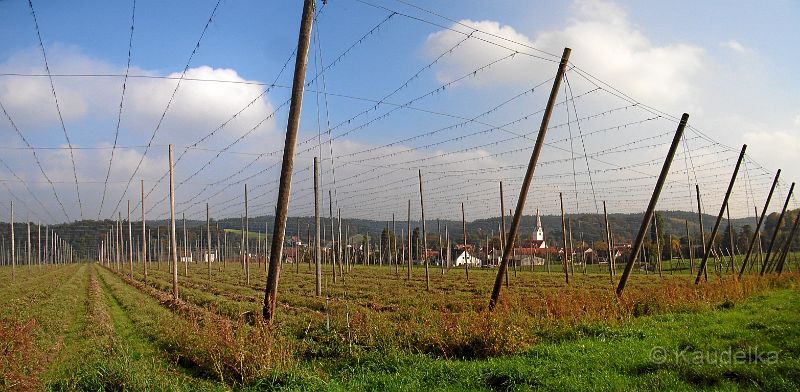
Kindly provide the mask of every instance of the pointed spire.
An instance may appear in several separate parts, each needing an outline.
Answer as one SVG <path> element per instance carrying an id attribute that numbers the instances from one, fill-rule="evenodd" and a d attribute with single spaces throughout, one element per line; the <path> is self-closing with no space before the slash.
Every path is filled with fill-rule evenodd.
<path id="1" fill-rule="evenodd" d="M 537 207 L 536 214 L 536 225 L 537 231 L 541 229 L 542 229 L 541 219 L 540 218 L 539 210 Z"/>

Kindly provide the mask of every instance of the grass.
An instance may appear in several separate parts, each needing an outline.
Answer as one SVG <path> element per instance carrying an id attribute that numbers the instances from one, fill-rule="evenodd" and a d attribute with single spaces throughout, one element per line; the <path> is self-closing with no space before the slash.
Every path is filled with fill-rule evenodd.
<path id="1" fill-rule="evenodd" d="M 279 388 L 325 390 L 512 390 L 545 389 L 567 390 L 744 389 L 797 390 L 800 386 L 800 294 L 797 273 L 761 278 L 749 276 L 740 284 L 725 276 L 695 287 L 687 273 L 672 275 L 633 273 L 624 297 L 617 301 L 608 275 L 576 272 L 567 287 L 560 273 L 517 271 L 494 313 L 485 311 L 494 271 L 473 269 L 468 283 L 462 270 L 441 271 L 433 266 L 430 271 L 432 291 L 425 293 L 422 267 L 415 267 L 411 281 L 406 281 L 402 270 L 397 278 L 393 267 L 356 267 L 334 284 L 328 266 L 324 297 L 313 297 L 314 279 L 306 264 L 283 266 L 278 317 L 273 326 L 263 324 L 258 317 L 263 299 L 264 265 L 251 265 L 251 285 L 246 285 L 241 267 L 235 262 L 215 266 L 209 283 L 205 264 L 189 264 L 189 277 L 180 269 L 180 302 L 170 300 L 171 278 L 164 265 L 151 267 L 147 286 L 138 265 L 133 279 L 92 263 L 18 271 L 12 282 L 8 268 L 0 268 L 0 346 L 0 389 L 101 390 L 258 390 Z M 710 363 L 728 352 L 743 353 L 745 360 Z M 654 347 L 664 347 L 664 363 L 649 357 Z M 686 359 L 686 353 L 706 357 Z"/>

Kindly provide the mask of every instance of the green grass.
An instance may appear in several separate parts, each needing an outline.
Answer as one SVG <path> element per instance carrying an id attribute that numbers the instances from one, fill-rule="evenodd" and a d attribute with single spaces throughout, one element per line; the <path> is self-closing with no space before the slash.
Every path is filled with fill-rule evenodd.
<path id="1" fill-rule="evenodd" d="M 792 391 L 800 388 L 800 293 L 794 290 L 782 290 L 755 297 L 731 308 L 697 314 L 674 314 L 646 317 L 615 327 L 581 325 L 564 329 L 558 334 L 544 337 L 538 344 L 518 355 L 484 360 L 441 360 L 422 355 L 405 355 L 397 352 L 376 353 L 358 361 L 322 361 L 317 364 L 327 374 L 325 379 L 308 378 L 299 381 L 297 386 L 317 386 L 333 390 L 529 390 L 533 389 L 582 391 L 589 390 L 695 390 L 699 389 Z M 730 351 L 746 353 L 776 353 L 777 361 L 771 364 L 752 357 L 742 361 L 711 361 Z M 664 347 L 666 360 L 663 364 L 650 358 L 651 351 L 657 347 Z M 692 353 L 706 353 L 708 360 L 696 362 Z"/>
<path id="2" fill-rule="evenodd" d="M 99 390 L 266 390 L 270 389 L 351 390 L 800 390 L 800 294 L 795 273 L 778 280 L 751 278 L 745 282 L 753 291 L 744 291 L 729 280 L 715 280 L 695 288 L 689 276 L 632 275 L 625 301 L 614 304 L 609 276 L 602 274 L 581 274 L 577 269 L 568 287 L 559 273 L 520 271 L 504 294 L 504 308 L 487 315 L 485 305 L 494 270 L 472 270 L 467 283 L 462 270 L 431 271 L 432 293 L 425 293 L 421 267 L 415 267 L 411 282 L 394 276 L 394 267 L 355 267 L 343 282 L 325 283 L 330 299 L 313 297 L 313 277 L 305 265 L 284 265 L 281 279 L 279 316 L 273 329 L 242 316 L 260 311 L 264 278 L 263 267 L 251 266 L 251 285 L 245 284 L 241 267 L 233 262 L 224 271 L 216 264 L 209 284 L 205 265 L 190 263 L 188 276 L 179 276 L 182 308 L 164 301 L 172 281 L 165 267 L 150 270 L 149 286 L 134 286 L 113 271 L 91 263 L 18 271 L 13 281 L 7 268 L 0 269 L 0 332 L 17 331 L 0 336 L 0 347 L 11 347 L 11 361 L 0 359 L 0 389 Z M 663 347 L 665 362 L 652 360 L 651 351 Z M 750 355 L 737 362 L 723 356 L 732 351 Z M 138 265 L 134 277 L 138 282 L 144 278 Z M 33 320 L 26 328 L 5 328 Z M 704 361 L 695 361 L 697 352 L 707 355 Z M 25 334 L 36 337 L 29 344 Z"/>

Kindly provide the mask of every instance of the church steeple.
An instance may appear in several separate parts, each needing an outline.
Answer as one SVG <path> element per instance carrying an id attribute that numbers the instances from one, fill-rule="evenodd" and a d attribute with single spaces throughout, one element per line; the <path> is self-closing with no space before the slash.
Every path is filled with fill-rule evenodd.
<path id="1" fill-rule="evenodd" d="M 535 239 L 538 241 L 544 241 L 544 236 L 543 229 L 538 208 L 537 207 L 536 214 L 536 234 Z"/>

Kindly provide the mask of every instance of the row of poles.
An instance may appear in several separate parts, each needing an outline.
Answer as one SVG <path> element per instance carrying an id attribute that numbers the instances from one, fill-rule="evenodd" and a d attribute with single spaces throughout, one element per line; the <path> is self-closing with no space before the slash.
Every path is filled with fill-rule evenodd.
<path id="1" fill-rule="evenodd" d="M 42 228 L 41 224 L 35 224 L 35 237 L 36 246 L 32 237 L 32 225 L 30 221 L 26 222 L 27 232 L 27 240 L 17 243 L 15 236 L 14 204 L 11 200 L 10 207 L 10 239 L 9 246 L 7 250 L 4 237 L 2 243 L 3 264 L 12 266 L 12 279 L 16 278 L 16 270 L 19 260 L 24 260 L 29 270 L 35 265 L 41 269 L 42 265 L 53 264 L 63 264 L 72 263 L 76 260 L 74 248 L 65 240 L 60 237 L 54 230 L 44 227 L 44 242 L 42 236 Z"/>
<path id="2" fill-rule="evenodd" d="M 315 0 L 304 0 L 304 4 L 293 81 L 291 101 L 280 176 L 273 235 L 270 247 L 264 302 L 263 316 L 268 322 L 274 318 L 287 221 L 296 143 L 301 111 L 305 77 L 315 4 Z M 502 253 L 489 303 L 490 311 L 497 305 L 505 277 L 508 286 L 508 270 L 530 186 L 543 145 L 556 98 L 569 61 L 571 50 L 565 47 L 562 55 L 523 181 L 508 231 L 505 227 L 505 209 L 503 205 L 501 183 L 501 247 Z M 683 113 L 633 244 L 630 254 L 616 288 L 617 295 L 622 295 L 630 275 L 640 255 L 649 226 L 653 220 L 659 197 L 690 115 Z M 761 275 L 771 271 L 782 272 L 791 241 L 796 231 L 800 215 L 796 219 L 782 250 L 772 251 L 794 187 L 792 184 L 762 264 Z M 169 227 L 169 245 L 173 298 L 178 301 L 178 252 L 175 213 L 173 152 L 170 144 L 169 151 L 170 222 Z M 697 271 L 696 284 L 707 278 L 706 265 L 741 164 L 745 154 L 746 144 L 742 149 L 710 236 L 706 241 L 701 222 L 701 236 L 703 244 L 703 255 Z M 120 270 L 125 262 L 120 243 L 123 239 L 122 222 L 119 218 L 115 229 L 108 232 L 98 251 L 100 262 L 109 266 L 113 261 Z M 316 294 L 321 296 L 322 286 L 321 278 L 322 258 L 320 231 L 320 213 L 318 161 L 314 159 L 315 215 L 315 251 L 313 255 L 315 263 Z M 780 174 L 780 169 L 776 175 L 737 276 L 741 277 L 747 267 L 762 225 Z M 342 268 L 341 213 L 339 209 L 338 241 L 333 241 L 335 251 L 330 253 L 334 283 L 337 278 L 337 261 L 340 275 L 343 279 L 346 268 Z M 249 270 L 247 207 L 247 191 L 245 186 L 245 213 L 242 242 L 240 251 L 247 284 L 250 280 Z M 566 281 L 569 282 L 567 246 L 567 230 L 563 205 L 563 198 L 560 194 L 562 212 L 563 254 L 562 261 Z M 422 253 L 427 251 L 427 236 L 424 212 L 423 177 L 419 170 L 419 189 L 422 226 Z M 141 250 L 142 260 L 147 260 L 147 235 L 144 202 L 144 188 L 142 183 L 142 231 Z M 613 243 L 604 202 L 605 232 L 609 250 L 609 272 L 613 278 Z M 211 280 L 211 254 L 212 250 L 210 220 L 206 204 L 207 219 L 206 226 L 208 276 Z M 423 258 L 426 289 L 431 289 L 428 258 L 426 253 Z M 404 246 L 408 246 L 407 270 L 409 280 L 411 275 L 412 253 L 410 237 Z M 331 236 L 335 237 L 332 201 L 329 207 L 331 226 Z M 128 243 L 133 244 L 132 222 L 128 218 Z M 129 249 L 127 262 L 133 276 L 133 251 Z M 467 249 L 466 224 L 462 203 L 462 219 L 464 226 L 464 248 Z M 145 283 L 148 277 L 147 262 L 142 263 Z M 411 233 L 410 218 L 411 200 L 407 209 L 409 214 L 407 233 Z M 469 264 L 465 262 L 465 273 L 469 276 Z M 698 188 L 698 206 L 700 206 L 700 197 Z M 400 263 L 396 260 L 396 270 Z"/>

